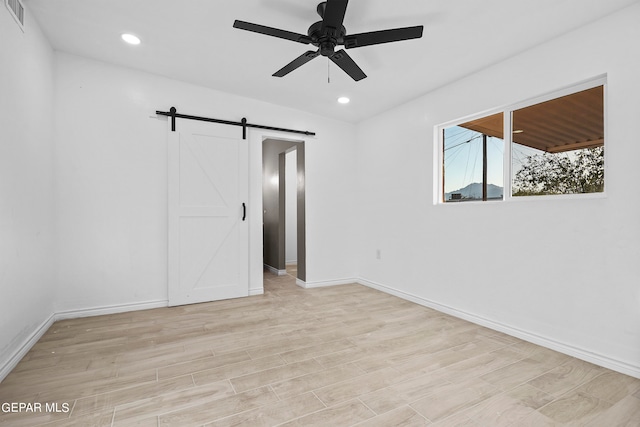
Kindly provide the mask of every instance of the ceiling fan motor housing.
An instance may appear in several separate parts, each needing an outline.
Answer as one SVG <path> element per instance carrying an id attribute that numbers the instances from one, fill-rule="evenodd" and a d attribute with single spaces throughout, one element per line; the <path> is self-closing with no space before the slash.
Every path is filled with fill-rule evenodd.
<path id="1" fill-rule="evenodd" d="M 317 47 L 319 47 L 321 55 L 326 56 L 331 56 L 334 52 L 335 46 L 344 44 L 344 37 L 346 34 L 346 30 L 344 26 L 339 29 L 328 27 L 322 28 L 323 21 L 319 21 L 311 25 L 308 30 L 308 36 L 313 40 L 312 44 Z"/>

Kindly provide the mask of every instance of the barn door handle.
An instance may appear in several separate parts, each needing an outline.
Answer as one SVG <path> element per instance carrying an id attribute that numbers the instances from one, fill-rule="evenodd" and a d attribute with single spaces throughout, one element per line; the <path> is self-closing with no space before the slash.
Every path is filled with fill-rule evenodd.
<path id="1" fill-rule="evenodd" d="M 243 209 L 243 214 L 242 221 L 245 221 L 246 217 L 246 205 L 243 201 L 242 205 Z"/>

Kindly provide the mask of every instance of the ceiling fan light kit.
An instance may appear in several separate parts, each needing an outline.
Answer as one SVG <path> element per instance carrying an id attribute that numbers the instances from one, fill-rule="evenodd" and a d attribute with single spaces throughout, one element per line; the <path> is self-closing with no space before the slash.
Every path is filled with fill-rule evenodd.
<path id="1" fill-rule="evenodd" d="M 343 24 L 347 6 L 349 0 L 328 0 L 317 5 L 317 12 L 323 20 L 310 25 L 306 35 L 238 20 L 235 21 L 233 27 L 241 29 L 305 44 L 310 44 L 319 49 L 315 51 L 311 50 L 304 53 L 272 75 L 276 77 L 283 77 L 306 63 L 319 56 L 326 56 L 354 80 L 358 81 L 368 77 L 343 48 L 336 52 L 335 47 L 342 46 L 347 49 L 406 40 L 422 38 L 423 26 L 408 27 L 354 34 L 348 34 Z"/>

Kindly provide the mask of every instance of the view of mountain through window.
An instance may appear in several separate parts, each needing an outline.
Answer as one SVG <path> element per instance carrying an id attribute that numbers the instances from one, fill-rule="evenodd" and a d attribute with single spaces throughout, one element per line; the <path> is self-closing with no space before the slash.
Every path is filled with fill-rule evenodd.
<path id="1" fill-rule="evenodd" d="M 503 129 L 503 114 L 500 113 L 447 128 L 443 130 L 443 168 L 444 202 L 457 202 L 479 200 L 503 200 L 503 162 L 504 152 Z"/>

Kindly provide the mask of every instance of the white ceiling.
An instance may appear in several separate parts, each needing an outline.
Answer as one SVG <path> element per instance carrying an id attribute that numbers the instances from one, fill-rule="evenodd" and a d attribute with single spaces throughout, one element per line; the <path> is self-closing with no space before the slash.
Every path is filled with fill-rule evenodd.
<path id="1" fill-rule="evenodd" d="M 350 0 L 344 23 L 348 34 L 415 25 L 425 25 L 423 39 L 352 49 L 347 51 L 369 77 L 356 83 L 326 58 L 319 57 L 283 78 L 271 77 L 273 73 L 304 52 L 314 47 L 232 28 L 233 22 L 237 19 L 305 34 L 309 26 L 320 19 L 316 12 L 317 0 L 24 0 L 55 49 L 172 78 L 199 85 L 355 123 L 386 110 L 638 1 L 630 0 Z M 135 47 L 124 44 L 119 38 L 122 32 L 132 32 L 142 38 L 142 44 Z M 335 100 L 344 94 L 353 100 L 349 105 L 339 105 Z"/>

